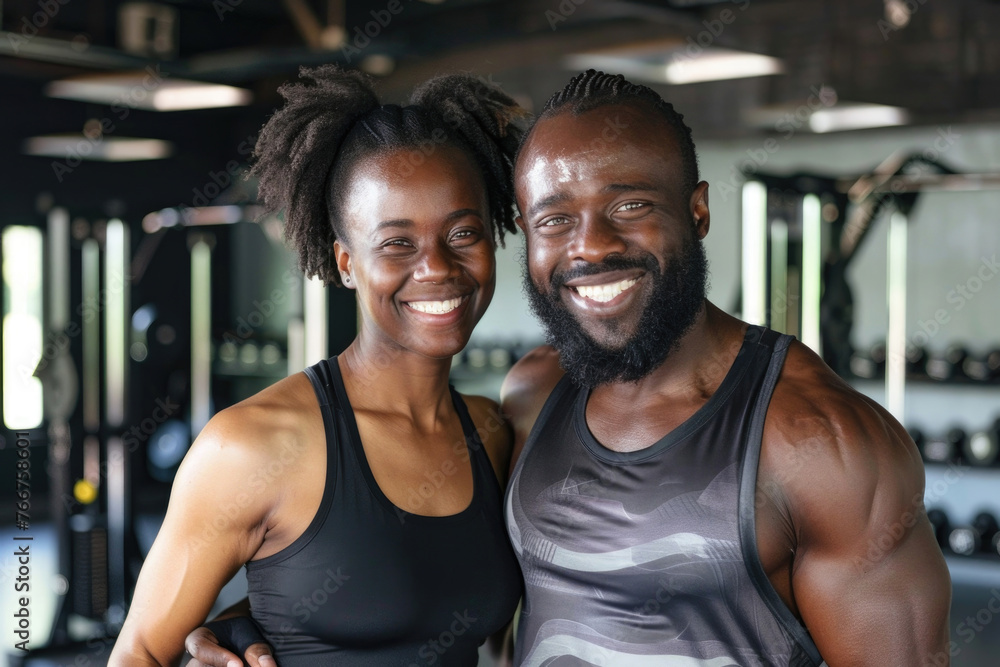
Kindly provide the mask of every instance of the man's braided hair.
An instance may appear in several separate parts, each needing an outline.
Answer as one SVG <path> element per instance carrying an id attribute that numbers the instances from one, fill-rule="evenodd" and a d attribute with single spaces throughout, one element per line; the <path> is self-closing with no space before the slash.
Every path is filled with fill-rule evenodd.
<path id="1" fill-rule="evenodd" d="M 621 75 L 613 75 L 591 69 L 572 78 L 564 88 L 551 96 L 544 106 L 538 120 L 569 111 L 576 116 L 606 105 L 648 103 L 667 123 L 672 130 L 680 150 L 684 176 L 685 193 L 690 194 L 700 180 L 696 153 L 691 130 L 685 123 L 682 115 L 675 110 L 672 104 L 664 100 L 657 92 L 646 86 L 631 83 Z"/>

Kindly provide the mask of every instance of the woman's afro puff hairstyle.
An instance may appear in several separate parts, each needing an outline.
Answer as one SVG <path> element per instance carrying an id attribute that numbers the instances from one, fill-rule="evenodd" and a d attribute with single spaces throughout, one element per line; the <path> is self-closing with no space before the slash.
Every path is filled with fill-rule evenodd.
<path id="1" fill-rule="evenodd" d="M 502 242 L 505 231 L 515 232 L 515 208 L 512 171 L 516 152 L 523 135 L 526 112 L 499 88 L 471 75 L 443 75 L 427 81 L 414 91 L 409 106 L 382 105 L 367 74 L 330 65 L 300 69 L 300 81 L 280 86 L 279 91 L 286 103 L 265 124 L 255 145 L 253 173 L 259 180 L 259 198 L 269 210 L 285 210 L 285 238 L 298 253 L 300 269 L 309 277 L 318 276 L 325 284 L 341 285 L 334 257 L 333 242 L 343 237 L 342 194 L 358 160 L 383 152 L 444 142 L 464 150 L 481 169 L 487 192 L 494 240 Z"/>

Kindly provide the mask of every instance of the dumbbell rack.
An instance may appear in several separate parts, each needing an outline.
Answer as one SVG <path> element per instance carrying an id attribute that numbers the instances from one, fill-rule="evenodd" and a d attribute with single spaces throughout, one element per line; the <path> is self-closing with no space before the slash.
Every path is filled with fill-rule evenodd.
<path id="1" fill-rule="evenodd" d="M 1000 384 L 965 385 L 907 381 L 906 345 L 907 237 L 911 211 L 919 196 L 930 191 L 973 191 L 1000 189 L 1000 174 L 962 174 L 918 156 L 893 155 L 866 176 L 839 179 L 807 173 L 788 176 L 757 174 L 744 185 L 741 210 L 743 246 L 741 312 L 744 319 L 795 335 L 822 356 L 837 372 L 849 377 L 849 333 L 854 316 L 844 274 L 846 266 L 878 217 L 888 212 L 887 299 L 888 322 L 884 381 L 850 379 L 857 388 L 882 404 L 902 423 L 906 412 L 944 421 L 940 392 L 959 393 L 966 424 L 977 427 L 992 420 L 1000 408 Z M 960 524 L 983 509 L 1000 518 L 1000 467 L 985 468 L 927 463 L 925 505 L 942 509 Z M 1000 556 L 959 557 L 944 549 L 954 581 L 992 587 L 1000 585 Z"/>

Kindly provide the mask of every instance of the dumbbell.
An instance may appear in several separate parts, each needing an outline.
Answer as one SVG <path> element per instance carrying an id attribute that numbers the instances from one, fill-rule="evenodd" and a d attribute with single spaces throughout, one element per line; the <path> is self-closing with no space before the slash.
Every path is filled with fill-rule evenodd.
<path id="1" fill-rule="evenodd" d="M 852 353 L 849 364 L 850 368 L 852 374 L 860 378 L 867 379 L 873 379 L 883 377 L 885 373 L 886 351 L 886 347 L 884 342 L 878 342 L 868 350 L 856 350 Z"/>
<path id="2" fill-rule="evenodd" d="M 956 461 L 967 438 L 965 431 L 960 428 L 953 428 L 943 435 L 924 438 L 923 446 L 920 451 L 925 461 L 932 463 L 948 463 Z"/>
<path id="3" fill-rule="evenodd" d="M 933 354 L 927 359 L 925 367 L 926 374 L 932 379 L 942 381 L 961 380 L 967 378 L 963 367 L 968 355 L 967 349 L 959 345 L 953 345 L 948 347 L 943 354 Z"/>
<path id="4" fill-rule="evenodd" d="M 1000 458 L 1000 417 L 991 426 L 974 432 L 962 444 L 962 456 L 969 464 L 979 467 L 989 467 L 997 463 Z"/>
<path id="5" fill-rule="evenodd" d="M 973 380 L 983 382 L 989 382 L 1000 379 L 1000 349 L 994 349 L 981 357 L 975 356 L 970 356 L 963 362 L 963 370 L 968 377 Z"/>
<path id="6" fill-rule="evenodd" d="M 926 348 L 919 346 L 908 346 L 905 353 L 906 359 L 907 374 L 911 376 L 925 376 L 926 372 L 925 368 L 928 360 L 928 354 Z"/>
<path id="7" fill-rule="evenodd" d="M 1000 528 L 995 517 L 987 512 L 979 512 L 969 526 L 958 526 L 951 530 L 948 537 L 948 545 L 954 553 L 964 556 L 971 556 L 982 551 L 991 552 L 996 555 L 1000 546 Z"/>

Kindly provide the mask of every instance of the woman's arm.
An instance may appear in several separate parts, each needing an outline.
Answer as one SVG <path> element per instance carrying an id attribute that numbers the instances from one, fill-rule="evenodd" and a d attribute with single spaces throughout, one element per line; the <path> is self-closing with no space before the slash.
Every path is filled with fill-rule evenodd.
<path id="1" fill-rule="evenodd" d="M 125 624 L 113 650 L 109 665 L 172 665 L 179 659 L 185 636 L 205 619 L 221 588 L 245 562 L 251 559 L 261 545 L 277 495 L 276 484 L 255 483 L 269 462 L 271 447 L 258 410 L 236 406 L 220 413 L 205 427 L 186 456 L 175 478 L 165 520 L 143 565 Z"/>

